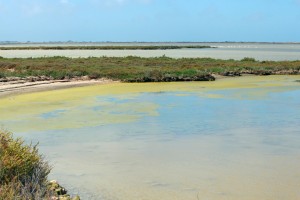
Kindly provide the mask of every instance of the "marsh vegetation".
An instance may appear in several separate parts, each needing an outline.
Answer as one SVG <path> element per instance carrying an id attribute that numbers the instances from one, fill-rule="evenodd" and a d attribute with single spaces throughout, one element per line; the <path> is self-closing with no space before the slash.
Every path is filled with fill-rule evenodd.
<path id="1" fill-rule="evenodd" d="M 275 74 L 300 74 L 300 61 L 258 61 L 252 58 L 245 58 L 241 60 L 226 60 L 207 58 L 183 58 L 177 59 L 164 56 L 152 58 L 146 58 L 129 56 L 127 57 L 99 57 L 79 58 L 57 57 L 25 58 L 0 58 L 0 75 L 1 81 L 6 81 L 10 77 L 18 77 L 22 78 L 31 76 L 38 77 L 42 76 L 57 80 L 87 76 L 92 79 L 105 78 L 127 82 L 148 82 L 173 81 L 214 80 L 213 75 L 238 76 L 242 74 L 268 75 Z"/>

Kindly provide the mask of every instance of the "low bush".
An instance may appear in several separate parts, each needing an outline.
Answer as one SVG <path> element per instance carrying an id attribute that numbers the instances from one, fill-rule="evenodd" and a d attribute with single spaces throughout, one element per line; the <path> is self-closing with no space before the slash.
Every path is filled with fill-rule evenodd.
<path id="1" fill-rule="evenodd" d="M 46 199 L 51 197 L 51 192 L 48 188 L 48 184 L 47 177 L 51 170 L 51 168 L 48 163 L 41 154 L 38 153 L 37 145 L 26 145 L 23 140 L 19 138 L 13 139 L 12 133 L 5 131 L 0 131 L 0 199 L 7 200 L 18 199 L 22 200 L 35 199 Z"/>
<path id="2" fill-rule="evenodd" d="M 5 78 L 5 74 L 2 72 L 0 72 L 0 78 Z"/>
<path id="3" fill-rule="evenodd" d="M 246 57 L 241 60 L 243 62 L 256 62 L 255 58 Z"/>

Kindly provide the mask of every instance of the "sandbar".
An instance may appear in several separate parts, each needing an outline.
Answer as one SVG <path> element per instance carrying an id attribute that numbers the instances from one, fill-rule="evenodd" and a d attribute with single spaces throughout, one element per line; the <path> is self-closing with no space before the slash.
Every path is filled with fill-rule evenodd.
<path id="1" fill-rule="evenodd" d="M 107 84 L 117 82 L 119 82 L 108 79 L 102 78 L 103 79 L 83 80 L 52 80 L 46 81 L 26 82 L 18 81 L 4 82 L 0 82 L 0 98 L 6 97 L 11 95 L 15 95 L 25 93 L 37 92 L 54 90 L 61 89 L 65 89 L 69 88 L 86 86 L 90 85 L 101 84 Z"/>

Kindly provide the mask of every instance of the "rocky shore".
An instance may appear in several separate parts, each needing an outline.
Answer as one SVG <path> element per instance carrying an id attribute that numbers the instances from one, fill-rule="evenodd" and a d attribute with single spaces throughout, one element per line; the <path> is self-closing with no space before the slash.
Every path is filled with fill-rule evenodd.
<path id="1" fill-rule="evenodd" d="M 51 200 L 80 200 L 80 197 L 77 195 L 73 197 L 70 196 L 65 188 L 60 185 L 56 180 L 53 180 L 49 182 L 49 188 L 53 193 L 53 197 L 52 195 Z"/>

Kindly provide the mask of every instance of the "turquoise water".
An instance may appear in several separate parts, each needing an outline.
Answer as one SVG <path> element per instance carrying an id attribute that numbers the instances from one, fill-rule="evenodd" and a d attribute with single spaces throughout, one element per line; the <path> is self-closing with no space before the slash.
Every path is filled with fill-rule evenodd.
<path id="1" fill-rule="evenodd" d="M 263 199 L 268 200 L 283 199 L 296 200 L 300 198 L 300 122 L 300 83 L 289 81 L 290 85 L 263 88 L 229 88 L 201 91 L 202 83 L 183 83 L 185 88 L 195 88 L 175 91 L 163 90 L 152 92 L 148 91 L 138 93 L 114 94 L 113 89 L 111 94 L 95 94 L 84 101 L 91 102 L 89 108 L 80 101 L 71 109 L 76 109 L 83 114 L 71 120 L 86 119 L 85 112 L 80 109 L 90 109 L 99 115 L 92 119 L 97 121 L 96 125 L 82 125 L 78 128 L 47 129 L 47 124 L 42 125 L 46 128 L 41 130 L 39 124 L 30 123 L 31 117 L 24 121 L 31 126 L 30 132 L 17 131 L 17 135 L 25 137 L 27 141 L 33 140 L 40 143 L 40 151 L 46 155 L 54 167 L 51 178 L 57 179 L 69 189 L 72 194 L 78 193 L 85 199 L 126 199 L 130 200 L 147 199 L 214 199 L 218 200 L 229 199 Z M 62 105 L 50 111 L 40 113 L 36 115 L 44 120 L 61 117 L 69 110 Z M 109 116 L 136 117 L 128 121 L 112 121 L 101 123 L 110 108 Z M 145 110 L 133 108 L 140 105 L 157 105 Z M 13 123 L 9 119 L 0 121 L 4 125 Z M 11 129 L 18 129 L 18 121 L 14 121 Z M 61 118 L 65 123 L 69 123 L 68 119 Z M 129 86 L 124 84 L 125 93 Z M 132 107 L 124 109 L 128 104 Z M 108 109 L 106 102 L 110 102 Z"/>

